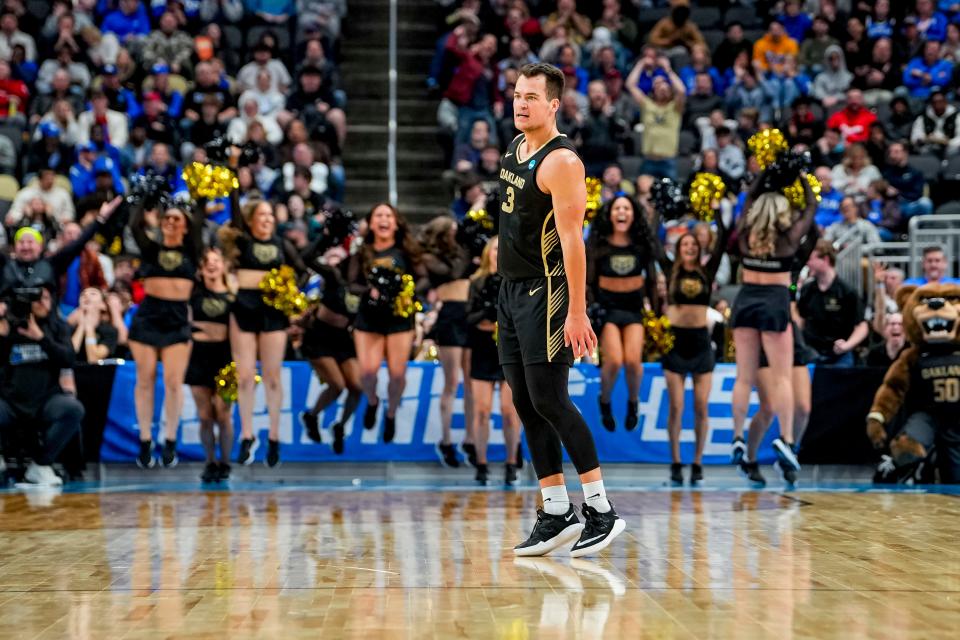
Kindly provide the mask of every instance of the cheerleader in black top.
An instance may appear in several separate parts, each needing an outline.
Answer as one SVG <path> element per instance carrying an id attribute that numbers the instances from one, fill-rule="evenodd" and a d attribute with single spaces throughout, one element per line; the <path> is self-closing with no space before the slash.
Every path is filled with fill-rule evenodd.
<path id="1" fill-rule="evenodd" d="M 439 309 L 433 331 L 444 376 L 444 385 L 440 400 L 442 438 L 436 449 L 442 465 L 455 468 L 460 464 L 451 440 L 451 426 L 455 396 L 462 377 L 464 384 L 464 411 L 466 435 L 462 446 L 470 459 L 476 460 L 472 423 L 472 386 L 466 382 L 470 379 L 470 355 L 468 345 L 467 303 L 470 284 L 469 275 L 474 268 L 469 252 L 457 243 L 457 222 L 449 216 L 437 217 L 425 226 L 422 238 L 424 252 L 422 258 L 430 288 L 434 293 Z"/>
<path id="2" fill-rule="evenodd" d="M 162 465 L 173 468 L 178 462 L 176 451 L 177 433 L 183 400 L 183 383 L 191 352 L 190 300 L 203 247 L 202 228 L 204 221 L 201 208 L 193 214 L 183 208 L 173 207 L 159 211 L 159 231 L 145 228 L 145 212 L 142 205 L 134 205 L 129 225 L 141 254 L 140 274 L 146 295 L 133 318 L 128 338 L 129 347 L 136 364 L 137 376 L 135 391 L 136 410 L 140 433 L 140 451 L 136 461 L 142 469 L 154 466 L 151 429 L 154 415 L 154 393 L 158 361 L 163 363 L 164 411 Z"/>
<path id="3" fill-rule="evenodd" d="M 340 270 L 348 254 L 342 247 L 336 246 L 320 252 L 321 237 L 304 252 L 304 261 L 308 267 L 323 277 L 323 286 L 320 303 L 304 318 L 305 326 L 301 351 L 310 362 L 317 376 L 325 385 L 314 406 L 300 416 L 308 435 L 316 443 L 322 442 L 318 418 L 326 408 L 335 402 L 345 388 L 348 392 L 341 416 L 332 426 L 334 441 L 332 446 L 335 453 L 342 454 L 344 449 L 344 427 L 357 408 L 362 392 L 358 359 L 349 326 L 358 309 L 359 297 L 348 292 L 345 280 Z"/>
<path id="4" fill-rule="evenodd" d="M 191 388 L 200 423 L 200 436 L 206 456 L 206 465 L 201 478 L 205 483 L 229 479 L 230 471 L 229 458 L 233 443 L 233 426 L 231 405 L 222 399 L 217 392 L 215 380 L 222 368 L 230 364 L 232 357 L 228 333 L 230 310 L 234 297 L 228 286 L 223 256 L 218 248 L 206 248 L 200 264 L 200 282 L 194 291 L 191 301 L 193 332 L 193 346 L 185 381 Z M 218 440 L 220 451 L 219 464 L 216 452 Z M 219 439 L 214 431 L 214 424 L 218 427 Z"/>
<path id="5" fill-rule="evenodd" d="M 411 235 L 406 222 L 392 205 L 382 203 L 374 206 L 366 218 L 367 229 L 361 250 L 351 257 L 347 270 L 347 280 L 350 292 L 361 297 L 354 327 L 354 340 L 360 366 L 361 384 L 368 403 L 364 415 L 363 423 L 366 429 L 374 429 L 379 403 L 377 392 L 377 374 L 382 362 L 386 359 L 389 377 L 388 390 L 388 404 L 384 417 L 383 437 L 385 442 L 392 442 L 395 434 L 395 418 L 406 382 L 405 376 L 414 338 L 415 315 L 411 313 L 407 318 L 395 315 L 389 300 L 379 305 L 380 292 L 367 281 L 373 267 L 393 269 L 413 276 L 416 281 L 422 274 L 419 246 Z"/>
<path id="6" fill-rule="evenodd" d="M 473 431 L 477 463 L 476 480 L 485 485 L 488 479 L 487 448 L 489 438 L 494 388 L 499 384 L 502 424 L 506 451 L 505 484 L 513 486 L 517 482 L 519 465 L 517 458 L 520 440 L 520 425 L 509 385 L 504 384 L 504 375 L 500 365 L 495 336 L 500 279 L 497 270 L 498 239 L 494 236 L 483 250 L 480 268 L 471 279 L 466 320 L 468 327 L 468 343 L 470 350 L 470 382 L 474 400 Z"/>
<path id="7" fill-rule="evenodd" d="M 282 402 L 281 371 L 286 348 L 289 321 L 282 312 L 269 306 L 263 301 L 260 283 L 271 270 L 287 264 L 302 274 L 305 269 L 297 251 L 277 234 L 273 207 L 269 202 L 253 200 L 240 207 L 237 192 L 231 194 L 232 221 L 218 231 L 227 262 L 235 271 L 238 287 L 236 298 L 231 306 L 230 331 L 231 350 L 237 366 L 238 396 L 241 424 L 241 445 L 237 463 L 251 465 L 259 443 L 254 434 L 253 416 L 256 367 L 259 358 L 269 417 L 268 451 L 264 461 L 269 468 L 279 464 L 279 425 Z"/>
<path id="8" fill-rule="evenodd" d="M 603 426 L 610 432 L 617 428 L 610 402 L 611 395 L 621 368 L 625 369 L 628 397 L 625 425 L 627 430 L 633 430 L 638 425 L 638 396 L 643 373 L 642 364 L 644 341 L 643 315 L 645 298 L 650 301 L 651 307 L 657 308 L 656 274 L 651 233 L 642 210 L 630 197 L 622 195 L 612 200 L 597 216 L 587 244 L 587 285 L 592 304 L 603 312 L 603 327 L 598 331 L 601 356 L 601 394 L 599 400 Z"/>
<path id="9" fill-rule="evenodd" d="M 676 258 L 673 262 L 661 255 L 664 271 L 669 274 L 666 314 L 674 331 L 674 346 L 661 360 L 670 401 L 668 423 L 668 430 L 672 454 L 671 481 L 676 487 L 683 484 L 680 442 L 685 394 L 685 379 L 689 374 L 693 379 L 696 448 L 690 476 L 691 486 L 703 481 L 702 458 L 708 427 L 708 402 L 715 360 L 708 324 L 707 316 L 714 280 L 726 247 L 726 233 L 720 212 L 716 216 L 718 234 L 708 261 L 704 266 L 702 259 L 703 249 L 694 233 L 687 232 L 677 241 Z"/>

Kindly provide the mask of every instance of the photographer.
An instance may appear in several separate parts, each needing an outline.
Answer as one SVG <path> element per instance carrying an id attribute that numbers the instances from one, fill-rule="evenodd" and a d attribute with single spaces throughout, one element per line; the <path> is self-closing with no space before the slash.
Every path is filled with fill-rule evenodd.
<path id="1" fill-rule="evenodd" d="M 67 443 L 79 433 L 84 411 L 82 404 L 74 397 L 65 393 L 60 384 L 61 370 L 70 368 L 75 361 L 68 328 L 53 312 L 54 298 L 52 286 L 46 282 L 41 288 L 17 287 L 11 293 L 8 303 L 0 303 L 2 314 L 0 321 L 0 431 L 6 452 L 11 455 L 18 451 L 21 436 L 28 436 L 27 448 L 33 457 L 25 472 L 25 482 L 39 486 L 59 486 L 63 483 L 50 466 Z"/>

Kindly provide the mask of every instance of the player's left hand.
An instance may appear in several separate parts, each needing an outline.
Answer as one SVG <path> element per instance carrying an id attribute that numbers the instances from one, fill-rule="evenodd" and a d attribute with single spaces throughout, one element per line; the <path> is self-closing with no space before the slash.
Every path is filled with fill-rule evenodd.
<path id="1" fill-rule="evenodd" d="M 573 347 L 573 353 L 575 358 L 580 358 L 590 354 L 596 349 L 597 343 L 597 338 L 593 330 L 587 314 L 583 312 L 581 313 L 569 313 L 566 318 L 564 326 L 564 345 Z"/>

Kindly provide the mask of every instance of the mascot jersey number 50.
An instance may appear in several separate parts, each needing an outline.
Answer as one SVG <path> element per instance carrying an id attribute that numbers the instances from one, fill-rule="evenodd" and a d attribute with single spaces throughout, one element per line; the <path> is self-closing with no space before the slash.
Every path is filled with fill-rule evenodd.
<path id="1" fill-rule="evenodd" d="M 904 286 L 897 293 L 897 301 L 902 312 L 906 335 L 910 344 L 891 366 L 875 396 L 867 421 L 867 433 L 876 448 L 882 448 L 887 442 L 887 427 L 902 409 L 906 418 L 902 428 L 889 443 L 892 461 L 900 470 L 927 459 L 935 446 L 942 482 L 960 483 L 960 285 L 924 285 L 919 287 Z"/>

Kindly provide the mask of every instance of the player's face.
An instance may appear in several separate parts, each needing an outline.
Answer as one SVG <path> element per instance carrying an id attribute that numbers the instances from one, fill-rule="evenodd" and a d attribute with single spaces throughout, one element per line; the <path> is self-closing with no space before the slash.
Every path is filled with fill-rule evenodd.
<path id="1" fill-rule="evenodd" d="M 612 224 L 614 231 L 627 233 L 629 231 L 634 219 L 634 212 L 631 203 L 625 198 L 617 198 L 612 205 L 610 214 Z"/>
<path id="2" fill-rule="evenodd" d="M 520 76 L 517 82 L 514 94 L 514 118 L 516 128 L 523 132 L 531 131 L 547 126 L 554 121 L 560 105 L 559 99 L 547 99 L 546 78 L 542 76 L 528 77 Z"/>

